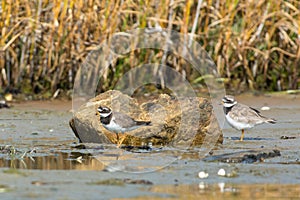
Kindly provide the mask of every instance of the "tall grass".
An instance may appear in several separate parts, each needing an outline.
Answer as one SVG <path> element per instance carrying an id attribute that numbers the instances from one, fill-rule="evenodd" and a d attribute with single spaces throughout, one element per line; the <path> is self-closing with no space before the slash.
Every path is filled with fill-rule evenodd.
<path id="1" fill-rule="evenodd" d="M 89 52 L 94 49 L 104 40 L 110 37 L 113 33 L 138 28 L 143 28 L 153 26 L 160 26 L 164 28 L 171 28 L 184 34 L 193 34 L 195 40 L 201 43 L 216 63 L 218 71 L 226 81 L 227 87 L 240 90 L 251 89 L 275 90 L 296 89 L 300 87 L 300 48 L 300 2 L 296 0 L 202 0 L 195 1 L 157 0 L 117 0 L 113 1 L 93 0 L 66 0 L 62 1 L 36 0 L 29 1 L 25 0 L 2 0 L 0 12 L 0 87 L 2 92 L 7 88 L 19 89 L 24 93 L 41 93 L 50 96 L 58 89 L 71 90 L 75 74 Z M 194 78 L 191 69 L 181 67 L 179 61 L 176 70 L 184 71 L 189 79 Z M 115 65 L 113 70 L 124 73 L 121 65 Z M 107 83 L 103 89 L 104 90 L 111 86 Z M 129 67 L 133 67 L 129 58 Z"/>

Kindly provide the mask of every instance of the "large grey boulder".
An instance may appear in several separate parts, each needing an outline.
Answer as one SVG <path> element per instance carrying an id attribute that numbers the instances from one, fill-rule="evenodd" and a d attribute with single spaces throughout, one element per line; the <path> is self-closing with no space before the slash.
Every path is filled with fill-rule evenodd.
<path id="1" fill-rule="evenodd" d="M 161 94 L 155 99 L 148 102 L 140 103 L 135 99 L 118 91 L 113 90 L 101 94 L 91 99 L 85 104 L 81 106 L 70 121 L 70 125 L 76 136 L 82 143 L 117 143 L 116 134 L 105 129 L 100 122 L 100 117 L 97 113 L 97 109 L 99 105 L 104 105 L 110 107 L 114 111 L 125 113 L 136 120 L 151 121 L 152 125 L 139 128 L 135 130 L 128 132 L 123 144 L 137 146 L 149 144 L 150 142 L 154 145 L 187 146 L 198 146 L 207 143 L 214 144 L 223 142 L 223 136 L 213 111 L 211 103 L 208 99 L 197 97 L 188 97 L 179 99 L 173 98 L 166 94 Z"/>

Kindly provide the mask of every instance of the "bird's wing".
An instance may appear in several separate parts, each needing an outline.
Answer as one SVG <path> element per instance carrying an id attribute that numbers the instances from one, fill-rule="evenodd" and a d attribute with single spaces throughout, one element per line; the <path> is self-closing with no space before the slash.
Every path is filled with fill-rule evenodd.
<path id="1" fill-rule="evenodd" d="M 253 110 L 254 110 L 261 119 L 263 119 L 263 121 L 269 123 L 274 123 L 272 124 L 276 123 L 276 120 L 275 119 L 266 117 L 261 114 L 260 111 L 257 110 L 251 107 L 248 107 Z"/>
<path id="2" fill-rule="evenodd" d="M 258 110 L 252 108 L 242 104 L 237 104 L 232 108 L 232 112 L 229 113 L 231 118 L 232 118 L 237 121 L 247 123 L 255 123 L 255 124 L 264 122 L 265 117 L 262 116 Z"/>
<path id="3" fill-rule="evenodd" d="M 125 128 L 128 128 L 136 125 L 136 121 L 134 120 L 129 116 L 125 114 L 117 112 L 114 112 L 113 115 L 115 122 L 116 120 L 118 124 Z"/>
<path id="4" fill-rule="evenodd" d="M 259 115 L 260 115 L 260 111 L 254 108 L 250 107 L 249 108 L 251 109 Z"/>

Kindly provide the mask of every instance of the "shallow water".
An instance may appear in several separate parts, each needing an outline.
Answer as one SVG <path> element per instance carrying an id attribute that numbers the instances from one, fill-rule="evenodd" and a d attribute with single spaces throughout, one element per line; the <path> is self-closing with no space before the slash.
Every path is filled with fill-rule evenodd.
<path id="1" fill-rule="evenodd" d="M 71 108 L 71 102 L 54 101 L 50 102 L 28 102 L 16 104 L 10 109 L 0 109 L 0 185 L 1 199 L 62 199 L 103 199 L 114 198 L 137 199 L 173 199 L 177 198 L 186 199 L 197 199 L 201 198 L 208 199 L 236 199 L 245 198 L 249 199 L 292 198 L 300 198 L 300 96 L 273 97 L 244 95 L 237 99 L 256 108 L 264 106 L 270 106 L 270 111 L 262 111 L 263 115 L 271 116 L 277 119 L 278 123 L 274 125 L 262 125 L 246 132 L 244 142 L 238 142 L 240 133 L 225 124 L 223 131 L 224 135 L 224 143 L 218 146 L 207 154 L 197 150 L 188 151 L 169 148 L 155 148 L 150 151 L 145 150 L 138 153 L 134 153 L 117 149 L 112 145 L 92 145 L 87 148 L 81 148 L 68 125 L 68 121 L 72 117 Z M 262 151 L 276 149 L 282 155 L 252 163 L 229 163 L 217 161 L 205 161 L 204 157 L 232 154 L 250 150 Z M 200 171 L 207 173 L 208 177 L 202 179 L 197 176 Z M 218 171 L 223 168 L 228 176 L 219 176 Z"/>

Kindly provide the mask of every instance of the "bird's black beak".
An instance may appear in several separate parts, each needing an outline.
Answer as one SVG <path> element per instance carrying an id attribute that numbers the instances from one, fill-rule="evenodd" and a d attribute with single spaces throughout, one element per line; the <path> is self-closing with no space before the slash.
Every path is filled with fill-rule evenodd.
<path id="1" fill-rule="evenodd" d="M 100 111 L 101 113 L 102 108 L 100 105 L 97 109 L 96 115 L 99 115 Z"/>

